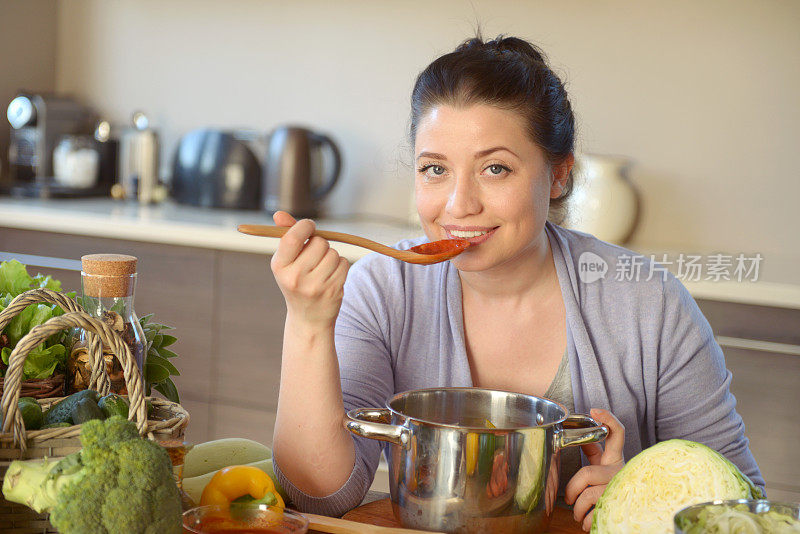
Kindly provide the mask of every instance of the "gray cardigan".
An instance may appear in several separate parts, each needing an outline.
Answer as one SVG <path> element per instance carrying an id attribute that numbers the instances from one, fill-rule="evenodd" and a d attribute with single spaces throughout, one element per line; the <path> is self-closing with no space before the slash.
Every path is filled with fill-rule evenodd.
<path id="1" fill-rule="evenodd" d="M 635 253 L 584 234 L 547 223 L 546 227 L 566 309 L 568 357 L 576 412 L 587 413 L 593 407 L 610 409 L 625 426 L 624 458 L 629 459 L 645 448 L 672 437 L 702 442 L 726 456 L 759 486 L 765 484 L 750 450 L 742 419 L 735 410 L 736 401 L 729 389 L 731 375 L 709 325 L 688 292 L 675 277 L 657 272 L 650 278 L 650 262 Z M 345 409 L 385 406 L 385 401 L 397 392 L 418 388 L 473 385 L 465 348 L 460 277 L 450 262 L 427 266 L 410 265 L 374 253 L 356 262 L 349 272 L 335 334 Z M 356 461 L 349 480 L 336 492 L 323 498 L 311 497 L 293 486 L 276 464 L 276 474 L 299 510 L 338 516 L 359 504 L 372 483 L 380 456 L 381 442 L 355 437 Z M 584 259 L 609 266 L 605 276 L 592 282 L 578 274 Z M 629 281 L 627 265 L 641 263 L 641 278 Z M 403 249 L 425 240 L 419 239 L 398 244 Z"/>

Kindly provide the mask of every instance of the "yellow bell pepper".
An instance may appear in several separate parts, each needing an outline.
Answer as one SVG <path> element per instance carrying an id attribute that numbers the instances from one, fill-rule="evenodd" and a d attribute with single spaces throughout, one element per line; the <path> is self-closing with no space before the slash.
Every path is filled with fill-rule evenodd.
<path id="1" fill-rule="evenodd" d="M 474 473 L 477 465 L 479 445 L 479 434 L 472 432 L 468 432 L 466 438 L 466 463 L 467 475 L 470 476 Z"/>
<path id="2" fill-rule="evenodd" d="M 275 488 L 271 478 L 261 469 L 251 466 L 232 466 L 220 470 L 214 475 L 205 488 L 201 497 L 200 505 L 219 505 L 227 508 L 234 501 L 243 497 L 251 497 L 254 502 L 273 505 L 282 509 L 285 505 L 283 500 Z"/>
<path id="3" fill-rule="evenodd" d="M 478 433 L 468 432 L 466 438 L 466 442 L 465 446 L 466 452 L 466 465 L 467 475 L 469 476 L 473 475 L 478 464 L 478 460 L 480 447 L 479 441 L 480 439 Z M 487 419 L 485 419 L 484 426 L 487 428 L 496 428 L 496 426 Z"/>

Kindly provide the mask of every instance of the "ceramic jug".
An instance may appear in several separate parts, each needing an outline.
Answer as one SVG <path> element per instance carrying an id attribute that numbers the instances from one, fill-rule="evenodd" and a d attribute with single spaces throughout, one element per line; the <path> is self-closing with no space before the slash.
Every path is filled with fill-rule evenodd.
<path id="1" fill-rule="evenodd" d="M 575 179 L 573 191 L 567 202 L 567 213 L 563 224 L 567 227 L 591 234 L 602 240 L 618 244 L 622 244 L 628 241 L 632 235 L 638 221 L 640 207 L 639 194 L 627 175 L 632 162 L 626 157 L 589 154 L 576 155 L 575 165 L 573 172 Z"/>

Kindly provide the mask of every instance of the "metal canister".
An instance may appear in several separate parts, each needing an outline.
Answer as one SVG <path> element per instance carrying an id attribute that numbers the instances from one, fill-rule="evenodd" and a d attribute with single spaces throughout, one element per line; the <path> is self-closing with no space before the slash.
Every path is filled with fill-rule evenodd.
<path id="1" fill-rule="evenodd" d="M 136 111 L 132 118 L 133 127 L 123 134 L 120 145 L 120 164 L 119 179 L 123 189 L 125 198 L 138 198 L 140 203 L 147 204 L 154 202 L 155 191 L 158 184 L 159 154 L 159 138 L 157 132 L 151 128 L 147 117 L 142 112 Z"/>

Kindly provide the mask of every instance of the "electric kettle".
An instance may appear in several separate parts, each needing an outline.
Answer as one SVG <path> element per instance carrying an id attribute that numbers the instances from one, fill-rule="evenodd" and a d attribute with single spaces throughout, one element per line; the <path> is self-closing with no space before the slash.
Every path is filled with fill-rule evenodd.
<path id="1" fill-rule="evenodd" d="M 341 157 L 338 147 L 328 136 L 298 126 L 283 126 L 274 130 L 269 137 L 266 161 L 263 176 L 264 181 L 263 188 L 264 193 L 263 208 L 269 212 L 286 211 L 297 217 L 310 218 L 317 217 L 320 203 L 330 192 L 338 180 L 341 169 Z M 323 150 L 327 149 L 331 157 L 328 165 L 324 165 Z"/>
<path id="2" fill-rule="evenodd" d="M 226 131 L 202 128 L 191 131 L 181 138 L 173 161 L 171 187 L 171 195 L 177 202 L 196 206 L 229 209 L 261 209 L 262 197 L 262 164 L 256 153 L 264 149 L 258 144 L 261 136 L 253 135 L 248 130 L 238 130 Z"/>

